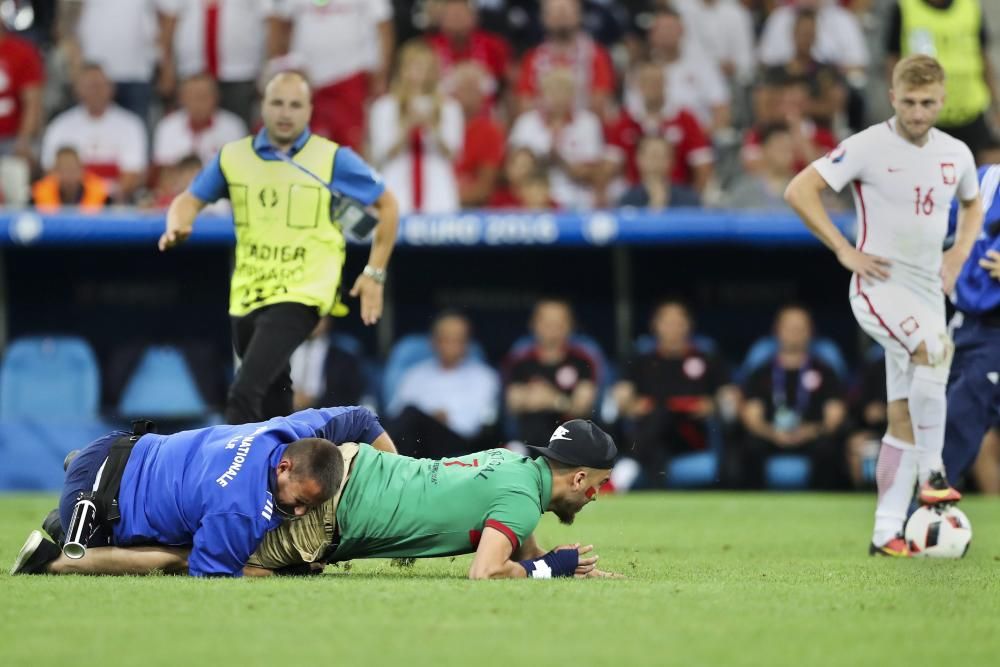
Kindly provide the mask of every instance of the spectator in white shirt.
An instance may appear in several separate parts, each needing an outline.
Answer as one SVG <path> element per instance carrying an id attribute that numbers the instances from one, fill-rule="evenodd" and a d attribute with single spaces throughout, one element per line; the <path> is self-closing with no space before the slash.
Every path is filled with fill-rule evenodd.
<path id="1" fill-rule="evenodd" d="M 268 26 L 266 48 L 268 58 L 275 59 L 271 69 L 299 69 L 306 73 L 314 90 L 311 128 L 315 133 L 360 151 L 365 133 L 365 104 L 371 95 L 380 95 L 385 91 L 388 68 L 392 61 L 394 45 L 393 10 L 390 0 L 340 0 L 325 2 L 310 0 L 267 0 Z"/>
<path id="2" fill-rule="evenodd" d="M 156 126 L 153 142 L 153 164 L 159 167 L 174 164 L 187 155 L 197 155 L 203 163 L 210 163 L 224 143 L 236 140 L 247 135 L 248 129 L 237 114 L 218 108 L 219 93 L 215 82 L 208 74 L 199 74 L 186 79 L 181 85 L 179 93 L 180 109 L 165 116 Z"/>
<path id="3" fill-rule="evenodd" d="M 42 167 L 47 170 L 52 169 L 58 149 L 68 145 L 77 149 L 85 168 L 102 177 L 116 202 L 127 202 L 144 181 L 147 164 L 147 140 L 146 129 L 139 117 L 112 102 L 114 87 L 97 64 L 84 65 L 77 78 L 74 88 L 79 104 L 54 118 L 46 129 L 42 143 Z"/>
<path id="4" fill-rule="evenodd" d="M 163 40 L 162 21 L 156 14 L 155 0 L 64 0 L 60 5 L 60 31 L 64 39 L 63 49 L 69 57 L 71 77 L 73 81 L 85 63 L 96 63 L 115 84 L 115 103 L 137 115 L 143 123 L 148 123 L 148 114 L 153 92 L 152 81 L 158 58 L 157 47 Z"/>
<path id="5" fill-rule="evenodd" d="M 161 93 L 172 92 L 178 79 L 182 81 L 200 73 L 207 73 L 218 81 L 221 107 L 238 115 L 247 126 L 253 122 L 252 109 L 256 93 L 256 81 L 261 69 L 264 51 L 265 13 L 268 0 L 155 0 L 163 20 L 163 62 L 161 66 Z"/>
<path id="6" fill-rule="evenodd" d="M 755 73 L 755 42 L 752 17 L 749 11 L 736 0 L 674 0 L 674 6 L 682 15 L 685 25 L 698 41 L 705 52 L 714 59 L 730 82 L 740 85 L 751 84 Z"/>
<path id="7" fill-rule="evenodd" d="M 782 65 L 792 60 L 795 54 L 794 27 L 797 11 L 804 10 L 815 10 L 817 19 L 816 41 L 813 50 L 813 57 L 817 61 L 836 65 L 850 76 L 864 75 L 864 69 L 869 63 L 869 54 L 864 35 L 856 15 L 833 0 L 796 0 L 789 4 L 775 9 L 769 16 L 762 31 L 759 44 L 759 59 L 764 66 Z"/>
<path id="8" fill-rule="evenodd" d="M 412 212 L 429 213 L 447 213 L 459 210 L 458 188 L 454 165 L 464 141 L 464 116 L 460 105 L 440 92 L 440 76 L 437 55 L 426 43 L 414 39 L 400 49 L 398 69 L 389 93 L 373 102 L 370 113 L 370 152 L 373 165 L 380 170 L 387 188 L 397 196 L 401 215 Z"/>
<path id="9" fill-rule="evenodd" d="M 510 148 L 528 148 L 540 159 L 548 162 L 552 197 L 560 207 L 574 209 L 591 208 L 595 201 L 594 187 L 601 178 L 601 163 L 604 152 L 604 140 L 601 122 L 594 112 L 584 109 L 575 108 L 576 80 L 572 71 L 565 68 L 555 68 L 546 72 L 541 78 L 538 108 L 522 113 L 516 120 L 509 135 L 508 144 Z"/>
<path id="10" fill-rule="evenodd" d="M 655 10 L 647 37 L 647 44 L 650 59 L 663 67 L 666 75 L 667 99 L 678 107 L 691 110 L 703 126 L 712 134 L 731 131 L 731 118 L 730 91 L 719 66 L 712 58 L 698 57 L 698 49 L 686 53 L 684 49 L 684 24 L 680 14 L 666 5 Z"/>
<path id="11" fill-rule="evenodd" d="M 388 415 L 394 420 L 390 428 L 400 454 L 426 458 L 438 458 L 461 455 L 495 444 L 485 441 L 497 418 L 500 385 L 497 373 L 484 362 L 469 358 L 470 324 L 463 315 L 447 311 L 436 318 L 432 330 L 432 342 L 435 356 L 410 368 L 403 376 L 387 410 Z"/>

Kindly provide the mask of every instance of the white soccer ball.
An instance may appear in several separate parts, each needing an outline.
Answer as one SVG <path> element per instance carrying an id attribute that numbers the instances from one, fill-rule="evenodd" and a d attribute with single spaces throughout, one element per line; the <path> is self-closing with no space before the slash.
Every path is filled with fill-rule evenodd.
<path id="1" fill-rule="evenodd" d="M 954 506 L 940 507 L 920 507 L 908 519 L 905 530 L 905 537 L 912 557 L 960 558 L 964 556 L 969 547 L 972 536 L 971 524 L 965 514 Z"/>

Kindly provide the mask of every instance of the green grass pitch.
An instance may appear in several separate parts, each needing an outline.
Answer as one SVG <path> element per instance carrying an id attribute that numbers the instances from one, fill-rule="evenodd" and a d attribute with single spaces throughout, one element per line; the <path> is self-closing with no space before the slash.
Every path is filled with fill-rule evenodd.
<path id="1" fill-rule="evenodd" d="M 628 575 L 626 580 L 468 582 L 464 578 L 470 558 L 426 560 L 402 571 L 385 561 L 358 561 L 346 572 L 330 567 L 327 576 L 303 579 L 198 581 L 180 577 L 124 578 L 8 577 L 6 570 L 27 533 L 53 504 L 52 496 L 0 496 L 0 666 L 70 665 L 74 667 L 242 665 L 304 666 L 445 665 L 517 667 L 539 665 L 794 665 L 799 666 L 1000 665 L 1000 501 L 971 497 L 961 504 L 974 526 L 971 553 L 962 561 L 873 559 L 865 555 L 874 501 L 873 495 L 762 495 L 694 493 L 638 495 L 606 498 L 584 510 L 573 527 L 561 526 L 548 514 L 537 532 L 545 546 L 579 540 L 596 545 L 603 567 Z"/>

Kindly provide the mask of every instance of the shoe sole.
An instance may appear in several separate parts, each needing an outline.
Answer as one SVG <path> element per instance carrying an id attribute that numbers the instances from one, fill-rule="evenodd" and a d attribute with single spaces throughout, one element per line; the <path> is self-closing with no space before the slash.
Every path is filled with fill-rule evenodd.
<path id="1" fill-rule="evenodd" d="M 13 565 L 8 573 L 12 576 L 18 575 L 21 569 L 34 554 L 44 539 L 40 531 L 33 530 L 22 547 Z"/>

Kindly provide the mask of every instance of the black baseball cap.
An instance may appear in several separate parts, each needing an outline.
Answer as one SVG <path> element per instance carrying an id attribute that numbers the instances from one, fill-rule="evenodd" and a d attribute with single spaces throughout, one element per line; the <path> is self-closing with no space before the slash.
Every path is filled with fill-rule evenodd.
<path id="1" fill-rule="evenodd" d="M 555 429 L 547 447 L 529 445 L 528 449 L 547 458 L 572 466 L 580 466 L 598 469 L 611 469 L 617 454 L 617 448 L 612 438 L 590 420 L 577 419 L 566 422 Z"/>

